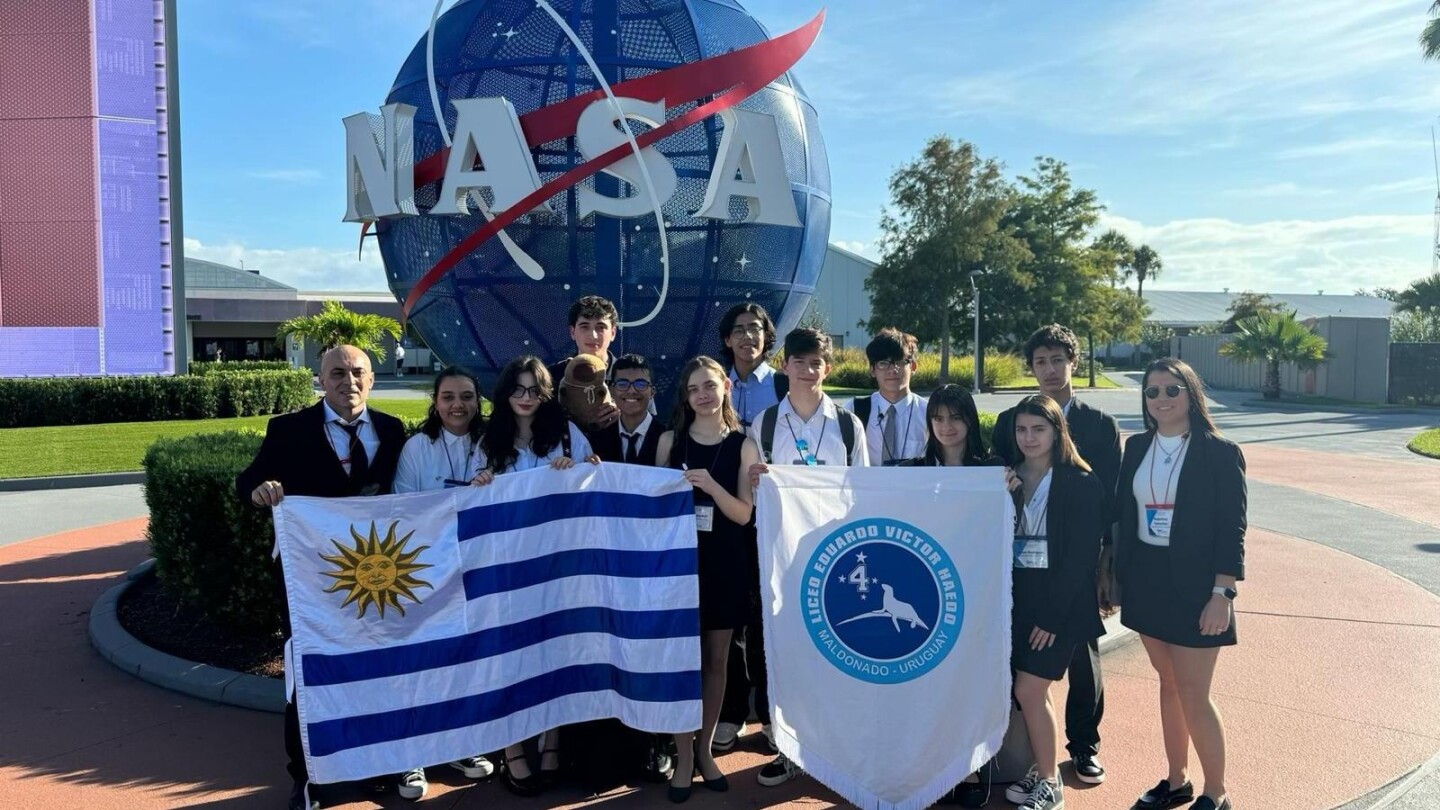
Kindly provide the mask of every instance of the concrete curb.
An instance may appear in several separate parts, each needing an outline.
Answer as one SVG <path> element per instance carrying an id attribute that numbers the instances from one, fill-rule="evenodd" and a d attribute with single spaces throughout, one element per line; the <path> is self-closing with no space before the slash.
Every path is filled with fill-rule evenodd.
<path id="1" fill-rule="evenodd" d="M 283 713 L 285 708 L 284 688 L 282 679 L 261 677 L 194 662 L 164 653 L 149 647 L 126 631 L 118 620 L 117 608 L 119 600 L 130 586 L 142 577 L 151 575 L 155 562 L 152 558 L 128 572 L 124 581 L 105 592 L 92 607 L 89 623 L 89 635 L 92 645 L 100 655 L 122 670 L 143 680 L 163 688 L 211 701 L 266 712 Z M 1137 640 L 1139 635 L 1118 623 L 1118 615 L 1107 622 L 1107 634 L 1099 640 L 1099 651 L 1102 656 Z"/>
<path id="2" fill-rule="evenodd" d="M 0 479 L 0 492 L 9 492 L 102 487 L 145 483 L 145 473 L 142 471 L 112 473 L 7 479 Z"/>
<path id="3" fill-rule="evenodd" d="M 1330 405 L 1256 399 L 1241 401 L 1240 406 L 1248 409 L 1293 412 L 1320 412 L 1356 415 L 1384 415 L 1391 414 L 1410 415 L 1428 413 L 1424 411 L 1405 407 L 1379 407 L 1371 408 Z"/>
<path id="4" fill-rule="evenodd" d="M 123 671 L 163 688 L 211 701 L 266 712 L 283 713 L 285 704 L 281 679 L 265 678 L 181 659 L 149 647 L 127 632 L 118 621 L 118 602 L 128 588 L 141 577 L 151 575 L 155 560 L 150 559 L 130 571 L 124 581 L 108 590 L 94 604 L 90 615 L 88 632 L 92 645 L 101 656 Z"/>

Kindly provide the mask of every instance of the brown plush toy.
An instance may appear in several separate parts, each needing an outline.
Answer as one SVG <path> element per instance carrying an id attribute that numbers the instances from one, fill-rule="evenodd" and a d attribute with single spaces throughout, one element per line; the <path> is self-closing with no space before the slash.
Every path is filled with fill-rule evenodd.
<path id="1" fill-rule="evenodd" d="M 572 420 L 588 432 L 601 428 L 600 420 L 614 409 L 614 402 L 605 379 L 606 365 L 603 359 L 589 354 L 581 354 L 573 357 L 567 362 L 564 376 L 559 385 L 561 405 Z"/>

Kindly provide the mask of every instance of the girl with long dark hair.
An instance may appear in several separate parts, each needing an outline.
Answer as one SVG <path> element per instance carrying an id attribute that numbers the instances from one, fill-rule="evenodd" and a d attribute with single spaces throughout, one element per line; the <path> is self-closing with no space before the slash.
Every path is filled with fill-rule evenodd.
<path id="1" fill-rule="evenodd" d="M 698 733 L 676 734 L 678 756 L 668 795 L 674 803 L 688 800 L 696 770 L 711 790 L 728 791 L 728 782 L 713 758 L 712 745 L 725 691 L 729 647 L 733 630 L 744 626 L 749 615 L 748 583 L 752 580 L 745 528 L 753 513 L 753 494 L 744 471 L 761 459 L 757 446 L 744 435 L 730 397 L 731 384 L 724 369 L 712 358 L 702 356 L 690 360 L 680 374 L 680 389 L 673 422 L 675 427 L 660 438 L 656 456 L 670 467 L 680 469 L 694 488 L 699 564 L 699 601 L 702 637 L 702 726 Z"/>
<path id="2" fill-rule="evenodd" d="M 1142 405 L 1146 430 L 1127 439 L 1117 491 L 1120 514 L 1115 566 L 1123 604 L 1121 623 L 1139 634 L 1160 682 L 1160 716 L 1169 773 L 1137 801 L 1136 808 L 1168 808 L 1190 803 L 1194 810 L 1228 810 L 1231 806 L 1225 786 L 1226 751 L 1222 719 L 1209 694 L 1220 649 L 1237 643 L 1232 600 L 1236 598 L 1236 581 L 1243 579 L 1247 497 L 1244 456 L 1238 446 L 1221 436 L 1208 411 L 1203 383 L 1188 363 L 1163 357 L 1147 367 L 1142 384 Z M 1188 751 L 1193 742 L 1204 777 L 1204 792 L 1198 799 L 1187 774 Z"/>

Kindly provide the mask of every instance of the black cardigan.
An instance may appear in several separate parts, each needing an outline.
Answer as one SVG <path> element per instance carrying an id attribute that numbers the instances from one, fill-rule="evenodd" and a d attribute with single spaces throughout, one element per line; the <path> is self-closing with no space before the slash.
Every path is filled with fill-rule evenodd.
<path id="1" fill-rule="evenodd" d="M 1036 609 L 1036 623 L 1044 630 L 1086 640 L 1104 635 L 1104 626 L 1100 618 L 1095 576 L 1105 525 L 1101 482 L 1096 475 L 1068 465 L 1056 465 L 1053 469 L 1046 515 L 1050 567 L 1046 569 L 1047 577 L 1046 599 Z M 1016 490 L 1017 499 L 1024 500 L 1020 490 Z M 1018 503 L 1016 509 L 1023 509 L 1023 503 Z"/>
<path id="2" fill-rule="evenodd" d="M 1174 493 L 1174 513 L 1169 546 L 1173 583 L 1183 593 L 1194 595 L 1212 590 L 1216 575 L 1228 575 L 1244 580 L 1244 537 L 1247 526 L 1247 492 L 1244 455 L 1238 445 L 1212 432 L 1196 431 L 1191 434 Z M 1115 567 L 1123 591 L 1127 570 L 1127 557 L 1139 544 L 1139 506 L 1133 494 L 1134 479 L 1155 435 L 1152 430 L 1127 438 L 1116 495 L 1119 506 L 1119 525 Z"/>

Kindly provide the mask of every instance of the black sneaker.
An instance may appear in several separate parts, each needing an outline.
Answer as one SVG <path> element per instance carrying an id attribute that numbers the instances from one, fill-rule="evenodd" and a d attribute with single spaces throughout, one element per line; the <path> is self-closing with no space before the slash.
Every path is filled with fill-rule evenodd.
<path id="1" fill-rule="evenodd" d="M 780 754 L 758 772 L 757 781 L 761 786 L 772 787 L 784 784 L 800 774 L 800 769 L 783 754 Z"/>
<path id="2" fill-rule="evenodd" d="M 1223 797 L 1218 804 L 1212 798 L 1203 795 L 1191 805 L 1192 810 L 1231 810 L 1231 804 L 1227 796 Z"/>
<path id="3" fill-rule="evenodd" d="M 1040 780 L 1032 790 L 1024 803 L 1020 805 L 1020 810 L 1064 810 L 1063 789 L 1060 782 L 1057 778 Z"/>
<path id="4" fill-rule="evenodd" d="M 1037 767 L 1031 766 L 1025 777 L 1007 787 L 1005 793 L 1007 801 L 1019 805 L 1024 804 L 1041 779 Z"/>
<path id="5" fill-rule="evenodd" d="M 960 806 L 966 808 L 983 808 L 989 801 L 990 787 L 982 782 L 962 782 L 939 800 L 939 804 Z"/>
<path id="6" fill-rule="evenodd" d="M 1072 756 L 1072 761 L 1076 776 L 1081 782 L 1094 785 L 1104 783 L 1106 772 L 1103 766 L 1094 755 L 1084 754 L 1077 754 Z"/>
<path id="7" fill-rule="evenodd" d="M 646 762 L 642 777 L 645 781 L 653 783 L 661 783 L 670 781 L 674 773 L 674 761 L 667 749 L 668 747 L 662 739 L 654 738 L 647 751 Z"/>
<path id="8" fill-rule="evenodd" d="M 1172 790 L 1168 780 L 1162 779 L 1157 785 L 1142 795 L 1133 806 L 1136 810 L 1162 810 L 1181 806 L 1189 803 L 1194 799 L 1193 784 L 1188 781 Z"/>

